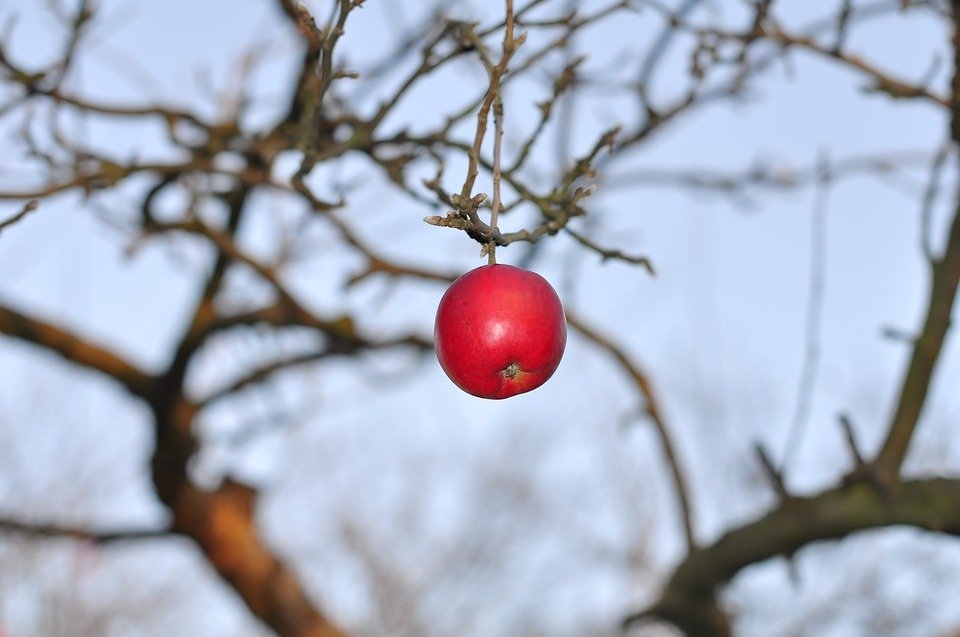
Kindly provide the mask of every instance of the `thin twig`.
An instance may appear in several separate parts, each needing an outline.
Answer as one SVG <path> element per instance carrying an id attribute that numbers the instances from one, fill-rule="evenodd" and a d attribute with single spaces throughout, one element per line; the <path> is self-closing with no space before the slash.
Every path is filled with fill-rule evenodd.
<path id="1" fill-rule="evenodd" d="M 501 90 L 501 80 L 507 73 L 510 60 L 525 39 L 525 33 L 515 38 L 513 27 L 513 0 L 506 0 L 506 6 L 507 18 L 505 22 L 505 32 L 500 60 L 497 64 L 493 64 L 484 49 L 482 41 L 471 31 L 467 33 L 477 40 L 475 44 L 489 75 L 489 85 L 477 113 L 477 126 L 473 144 L 468 153 L 468 165 L 467 176 L 460 194 L 462 199 L 470 199 L 476 178 L 479 173 L 480 156 L 482 144 L 485 136 L 490 111 Z"/>
<path id="2" fill-rule="evenodd" d="M 498 94 L 493 107 L 495 129 L 493 155 L 493 168 L 492 179 L 493 195 L 491 205 L 491 228 L 495 231 L 499 231 L 498 224 L 498 216 L 502 205 L 501 194 L 501 156 L 503 132 L 503 104 L 502 95 Z M 490 264 L 496 264 L 496 242 L 490 242 L 488 254 Z"/>
<path id="3" fill-rule="evenodd" d="M 789 500 L 789 496 L 784 482 L 782 470 L 777 469 L 765 448 L 762 444 L 756 443 L 754 448 L 761 467 L 766 478 L 774 490 L 781 501 Z"/>
<path id="4" fill-rule="evenodd" d="M 866 463 L 854 431 L 852 422 L 847 414 L 840 414 L 839 418 L 839 422 L 844 433 L 844 438 L 855 464 L 855 470 L 864 467 Z"/>
<path id="5" fill-rule="evenodd" d="M 930 173 L 927 185 L 924 191 L 921 206 L 921 239 L 922 251 L 929 262 L 934 260 L 934 252 L 932 244 L 932 231 L 931 227 L 934 209 L 939 192 L 943 169 L 951 149 L 952 144 L 945 144 L 936 155 L 930 167 Z"/>
<path id="6" fill-rule="evenodd" d="M 126 541 L 175 537 L 178 533 L 168 528 L 151 529 L 147 528 L 104 530 L 83 529 L 46 523 L 25 522 L 7 517 L 0 517 L 0 532 L 16 533 L 30 537 L 50 539 L 55 538 L 69 538 L 99 544 L 103 544 Z"/>
<path id="7" fill-rule="evenodd" d="M 823 311 L 826 276 L 826 220 L 830 182 L 830 162 L 824 155 L 818 163 L 818 178 L 811 217 L 810 240 L 810 265 L 804 340 L 805 351 L 801 367 L 795 407 L 780 466 L 782 472 L 797 453 L 809 420 L 818 372 L 820 356 L 820 337 Z"/>
<path id="8" fill-rule="evenodd" d="M 610 259 L 623 261 L 630 264 L 643 267 L 650 275 L 655 276 L 656 272 L 651 261 L 648 257 L 630 254 L 615 248 L 605 248 L 599 245 L 581 233 L 566 226 L 563 230 L 584 247 L 598 254 L 604 262 Z"/>
<path id="9" fill-rule="evenodd" d="M 39 202 L 38 200 L 31 200 L 24 205 L 20 211 L 10 218 L 4 221 L 0 222 L 0 234 L 9 227 L 19 222 L 29 215 L 32 212 L 38 208 Z"/>

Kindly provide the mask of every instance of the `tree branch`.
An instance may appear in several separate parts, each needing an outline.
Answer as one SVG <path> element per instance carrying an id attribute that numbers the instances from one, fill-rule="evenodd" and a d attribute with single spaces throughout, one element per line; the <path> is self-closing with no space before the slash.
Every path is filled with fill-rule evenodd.
<path id="1" fill-rule="evenodd" d="M 9 307 L 0 304 L 0 333 L 32 343 L 55 353 L 72 363 L 100 372 L 118 381 L 129 391 L 136 396 L 147 399 L 151 396 L 155 379 L 118 355 L 53 324 L 23 314 Z"/>
<path id="2" fill-rule="evenodd" d="M 216 491 L 204 491 L 186 481 L 167 501 L 174 516 L 173 529 L 194 538 L 219 575 L 240 595 L 253 614 L 281 636 L 300 637 L 346 637 L 345 633 L 338 629 L 318 610 L 297 579 L 293 570 L 267 549 L 255 525 L 255 490 L 228 479 Z"/>
<path id="3" fill-rule="evenodd" d="M 646 610 L 629 615 L 624 621 L 625 627 L 649 619 L 663 619 L 698 637 L 712 637 L 729 634 L 729 626 L 716 616 L 715 589 L 732 578 L 742 569 L 776 556 L 789 556 L 812 542 L 839 539 L 856 532 L 876 528 L 903 525 L 960 536 L 960 479 L 937 478 L 904 482 L 892 493 L 877 489 L 866 481 L 838 487 L 811 497 L 795 497 L 782 503 L 778 508 L 753 522 L 726 533 L 712 545 L 693 550 L 675 569 L 659 600 Z"/>
<path id="4" fill-rule="evenodd" d="M 178 533 L 166 528 L 140 528 L 105 530 L 84 529 L 48 523 L 27 522 L 7 516 L 0 516 L 0 531 L 19 534 L 36 538 L 68 538 L 98 544 L 103 544 L 137 540 L 165 538 L 174 537 Z"/>
<path id="5" fill-rule="evenodd" d="M 661 413 L 653 391 L 651 382 L 643 370 L 626 355 L 621 347 L 589 326 L 567 309 L 566 315 L 568 324 L 582 334 L 585 338 L 611 355 L 630 378 L 643 398 L 644 402 L 644 410 L 654 426 L 670 471 L 679 505 L 682 526 L 688 549 L 692 549 L 696 544 L 691 506 L 689 500 L 688 489 L 679 458 L 667 426 Z"/>
<path id="6" fill-rule="evenodd" d="M 922 329 L 914 344 L 912 353 L 885 440 L 875 462 L 875 466 L 879 479 L 892 483 L 899 472 L 923 409 L 935 368 L 941 353 L 951 321 L 951 315 L 960 279 L 960 202 L 958 200 L 942 257 L 931 261 L 932 269 L 928 304 Z M 958 25 L 960 9 L 954 3 L 952 44 L 954 53 L 954 72 L 952 82 L 952 99 L 951 141 L 960 145 L 960 29 Z"/>
<path id="7" fill-rule="evenodd" d="M 35 199 L 28 202 L 22 207 L 20 211 L 8 219 L 0 222 L 0 235 L 6 229 L 19 222 L 29 215 L 33 211 L 37 209 L 39 202 Z"/>

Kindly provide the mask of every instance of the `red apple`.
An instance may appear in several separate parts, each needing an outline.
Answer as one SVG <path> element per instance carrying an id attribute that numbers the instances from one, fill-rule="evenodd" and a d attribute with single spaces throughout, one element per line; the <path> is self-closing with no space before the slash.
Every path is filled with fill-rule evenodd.
<path id="1" fill-rule="evenodd" d="M 458 387 L 475 396 L 492 399 L 502 399 L 536 389 L 552 376 L 560 362 L 566 344 L 566 324 L 561 303 L 555 291 L 545 279 L 536 273 L 509 265 L 495 264 L 476 268 L 457 279 L 447 290 L 440 301 L 435 322 L 435 341 L 438 360 L 445 373 Z"/>

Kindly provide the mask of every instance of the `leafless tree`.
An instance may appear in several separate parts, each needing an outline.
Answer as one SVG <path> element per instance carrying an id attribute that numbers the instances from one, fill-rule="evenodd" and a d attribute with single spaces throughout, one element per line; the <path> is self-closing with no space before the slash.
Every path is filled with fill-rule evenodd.
<path id="1" fill-rule="evenodd" d="M 775 0 L 742 1 L 731 14 L 713 10 L 710 3 L 615 0 L 582 3 L 536 0 L 462 12 L 457 3 L 439 2 L 372 55 L 349 37 L 358 14 L 391 4 L 348 0 L 297 4 L 290 0 L 268 2 L 299 62 L 279 108 L 265 108 L 254 78 L 266 55 L 254 49 L 239 62 L 237 83 L 218 97 L 217 109 L 183 106 L 176 99 L 133 103 L 85 91 L 77 73 L 85 54 L 101 37 L 96 29 L 108 3 L 46 3 L 60 35 L 56 56 L 32 60 L 17 50 L 12 12 L 0 37 L 1 115 L 17 159 L 33 176 L 0 189 L 0 199 L 13 205 L 0 221 L 0 246 L 17 242 L 17 233 L 59 198 L 70 197 L 123 237 L 128 255 L 163 247 L 194 278 L 188 315 L 157 369 L 143 364 L 106 340 L 0 297 L 0 334 L 62 358 L 70 367 L 107 378 L 150 415 L 152 446 L 148 483 L 169 516 L 155 526 L 102 528 L 31 518 L 24 509 L 2 511 L 3 534 L 57 543 L 67 538 L 94 545 L 189 540 L 256 618 L 279 635 L 345 636 L 297 565 L 276 550 L 257 521 L 259 486 L 230 470 L 206 481 L 196 465 L 223 440 L 202 430 L 226 413 L 228 446 L 293 424 L 314 403 L 287 399 L 283 384 L 325 369 L 367 369 L 385 376 L 405 374 L 432 351 L 432 340 L 418 327 L 373 328 L 354 303 L 333 311 L 298 288 L 294 271 L 333 253 L 353 269 L 321 267 L 345 296 L 375 280 L 396 295 L 419 285 L 445 285 L 459 273 L 447 264 L 398 248 L 394 231 L 353 205 L 417 209 L 415 233 L 455 237 L 492 260 L 507 247 L 530 263 L 554 241 L 570 254 L 635 266 L 638 275 L 653 276 L 657 266 L 642 250 L 606 242 L 590 232 L 597 189 L 669 187 L 747 202 L 770 190 L 810 187 L 824 194 L 839 180 L 866 173 L 885 177 L 926 166 L 930 171 L 917 203 L 923 253 L 928 263 L 927 299 L 920 327 L 906 339 L 909 352 L 878 451 L 869 454 L 857 439 L 858 423 L 843 415 L 838 420 L 851 468 L 826 487 L 800 496 L 791 490 L 787 464 L 758 444 L 755 461 L 774 496 L 766 511 L 705 542 L 699 523 L 688 458 L 649 373 L 618 335 L 595 326 L 570 304 L 567 319 L 574 333 L 631 388 L 642 419 L 649 422 L 674 499 L 681 559 L 653 577 L 658 587 L 647 603 L 606 626 L 577 628 L 579 634 L 611 634 L 633 630 L 706 636 L 730 635 L 734 611 L 721 600 L 725 585 L 745 568 L 867 530 L 904 525 L 951 536 L 960 535 L 960 480 L 949 470 L 932 477 L 905 476 L 903 468 L 946 345 L 960 273 L 960 212 L 952 212 L 939 246 L 940 190 L 955 186 L 960 128 L 960 72 L 943 87 L 941 65 L 960 69 L 960 3 L 935 0 L 838 1 L 821 19 L 797 30 L 780 18 Z M 745 99 L 770 70 L 801 54 L 823 59 L 854 74 L 876 98 L 925 107 L 947 124 L 939 148 L 887 157 L 824 158 L 809 169 L 783 170 L 762 163 L 745 172 L 638 168 L 630 160 L 669 129 L 714 105 Z M 353 519 L 343 510 L 337 539 L 362 565 L 376 609 L 362 634 L 458 634 L 475 619 L 448 615 L 439 626 L 419 616 L 431 586 L 445 577 L 434 564 L 415 573 L 377 553 L 378 535 Z M 920 77 L 898 77 L 848 45 L 860 26 L 879 19 L 909 20 L 917 16 L 950 26 L 949 63 L 937 61 Z M 631 76 L 615 58 L 610 68 L 596 67 L 576 39 L 617 19 L 655 26 L 650 42 L 623 41 Z M 795 432 L 810 418 L 804 402 L 815 379 L 822 279 L 812 276 Z M 142 153 L 112 152 L 69 124 L 77 120 L 91 126 L 131 126 L 162 132 L 163 139 Z M 445 547 L 436 564 L 474 570 L 488 561 L 485 544 L 463 531 L 464 546 Z M 618 120 L 595 132 L 579 122 L 578 99 L 617 105 Z M 515 527 L 481 510 L 466 512 L 487 541 L 508 544 Z M 676 54 L 678 41 L 687 67 L 683 81 L 662 92 L 656 77 Z M 243 420 L 250 390 L 267 391 L 276 416 Z M 405 102 L 433 91 L 444 96 L 443 108 L 411 116 Z M 515 511 L 539 507 L 536 498 L 524 498 L 523 479 L 508 476 Z M 648 568 L 647 544 L 637 541 L 622 563 L 625 569 Z M 505 121 L 525 108 L 533 123 L 503 143 Z M 247 342 L 244 360 L 216 358 L 216 348 L 226 342 Z M 534 104 L 516 102 L 522 84 L 537 86 L 542 98 Z M 251 228 L 269 228 L 273 241 L 250 238 Z M 814 210 L 815 236 L 823 236 L 823 215 Z M 536 626 L 520 626 L 522 634 L 539 634 Z"/>

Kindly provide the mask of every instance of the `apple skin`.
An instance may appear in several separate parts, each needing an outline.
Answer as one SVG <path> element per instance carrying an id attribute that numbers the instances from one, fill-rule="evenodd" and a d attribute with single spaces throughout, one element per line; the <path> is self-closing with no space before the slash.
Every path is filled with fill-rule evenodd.
<path id="1" fill-rule="evenodd" d="M 560 299 L 549 283 L 538 274 L 518 267 L 501 264 L 480 266 L 458 278 L 447 290 L 439 303 L 435 325 L 436 352 L 440 365 L 449 378 L 464 391 L 478 397 L 490 399 L 503 399 L 535 389 L 552 377 L 560 362 L 566 345 L 566 323 Z"/>

